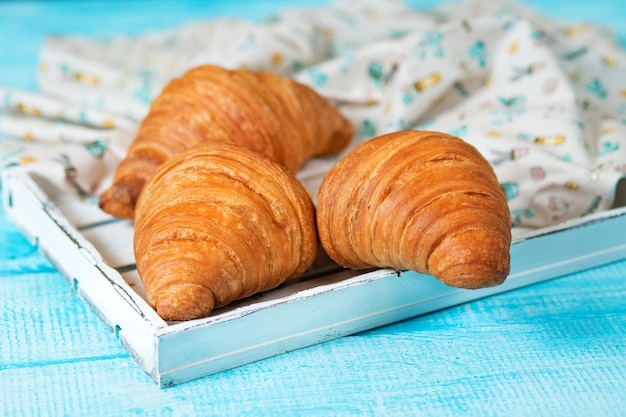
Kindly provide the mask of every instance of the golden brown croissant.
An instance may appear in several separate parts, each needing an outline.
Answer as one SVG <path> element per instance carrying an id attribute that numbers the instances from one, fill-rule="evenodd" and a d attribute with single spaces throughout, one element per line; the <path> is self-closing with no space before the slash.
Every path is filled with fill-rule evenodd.
<path id="1" fill-rule="evenodd" d="M 213 309 L 261 291 L 268 290 L 305 271 L 314 261 L 318 245 L 313 204 L 307 192 L 288 170 L 267 156 L 242 146 L 213 142 L 199 145 L 181 153 L 164 163 L 147 183 L 137 202 L 136 209 L 134 246 L 138 272 L 144 285 L 148 301 L 165 320 L 187 320 L 207 316 Z"/>
<path id="2" fill-rule="evenodd" d="M 496 285 L 503 282 L 509 273 L 511 234 L 510 214 L 505 197 L 491 166 L 475 148 L 458 138 L 435 132 L 406 131 L 380 136 L 358 146 L 329 171 L 322 182 L 317 205 L 318 234 L 324 249 L 337 263 L 350 268 L 389 267 L 398 270 L 411 270 L 432 275 L 448 285 L 465 288 L 476 288 Z"/>
<path id="3" fill-rule="evenodd" d="M 190 70 L 181 77 L 171 81 L 154 101 L 148 114 L 142 123 L 125 159 L 121 162 L 115 173 L 112 186 L 104 192 L 100 199 L 100 207 L 105 211 L 120 218 L 133 218 L 135 202 L 142 188 L 158 166 L 176 154 L 197 144 L 209 141 L 227 142 L 249 147 L 273 158 L 295 173 L 307 159 L 337 152 L 347 145 L 353 134 L 353 127 L 335 107 L 309 87 L 277 74 L 244 70 L 228 70 L 212 65 L 205 65 Z"/>

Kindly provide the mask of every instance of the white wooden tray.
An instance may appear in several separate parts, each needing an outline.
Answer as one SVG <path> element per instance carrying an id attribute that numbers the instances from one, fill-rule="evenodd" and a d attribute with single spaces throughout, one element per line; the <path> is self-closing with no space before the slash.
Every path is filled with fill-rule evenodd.
<path id="1" fill-rule="evenodd" d="M 44 179 L 19 169 L 6 169 L 2 174 L 3 203 L 8 216 L 23 232 L 58 268 L 81 297 L 97 314 L 159 387 L 169 386 L 289 351 L 556 277 L 621 259 L 626 258 L 626 181 L 620 181 L 614 209 L 530 233 L 513 235 L 511 275 L 502 286 L 477 290 L 463 290 L 445 286 L 432 277 L 411 272 L 397 274 L 390 270 L 353 271 L 341 269 L 321 258 L 313 271 L 278 288 L 215 311 L 210 317 L 186 322 L 166 322 L 148 305 L 132 259 L 132 223 L 111 219 L 98 209 L 62 192 Z"/>

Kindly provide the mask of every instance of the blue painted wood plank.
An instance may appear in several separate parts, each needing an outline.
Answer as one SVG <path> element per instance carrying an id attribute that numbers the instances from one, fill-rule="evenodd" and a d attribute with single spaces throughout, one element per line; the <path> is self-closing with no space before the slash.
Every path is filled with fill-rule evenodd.
<path id="1" fill-rule="evenodd" d="M 48 260 L 41 254 L 37 250 L 6 217 L 3 207 L 0 204 L 0 276 L 21 272 L 24 273 L 42 271 L 48 272 L 55 270 Z"/>
<path id="2" fill-rule="evenodd" d="M 0 351 L 0 370 L 45 366 L 50 363 L 78 360 L 88 360 L 92 357 L 105 357 L 110 355 L 129 357 L 127 353 L 88 306 L 79 299 L 61 274 L 55 271 L 51 272 L 26 273 L 0 276 L 0 287 L 3 291 L 0 307 L 0 323 L 4 323 L 2 334 L 2 351 Z"/>
<path id="3" fill-rule="evenodd" d="M 160 391 L 118 344 L 116 340 L 46 260 L 0 215 L 0 415 L 273 415 L 407 415 L 622 416 L 626 403 L 626 261 L 620 262 L 485 299 L 272 358 Z M 40 37 L 49 31 L 103 35 L 119 32 L 136 33 L 228 11 L 201 6 L 206 2 L 164 2 L 145 13 L 146 2 L 115 2 L 115 10 L 106 2 L 0 2 L 0 85 L 32 89 Z M 615 28 L 622 43 L 626 39 L 624 21 L 626 12 L 620 1 L 575 2 L 527 1 L 544 13 L 570 21 L 589 20 Z M 235 11 L 255 16 L 285 2 L 246 2 Z"/>
<path id="4" fill-rule="evenodd" d="M 7 404 L 20 412 L 35 406 L 54 415 L 106 410 L 114 414 L 129 412 L 148 415 L 189 411 L 199 415 L 230 415 L 251 413 L 255 415 L 455 415 L 460 414 L 497 415 L 577 415 L 580 410 L 603 410 L 603 415 L 620 415 L 621 410 L 613 406 L 626 403 L 623 385 L 626 366 L 623 329 L 626 325 L 626 313 L 621 305 L 626 294 L 623 275 L 625 263 L 618 263 L 594 270 L 483 300 L 290 353 L 164 390 L 158 390 L 131 360 L 115 357 L 115 349 L 88 360 L 74 359 L 0 371 L 3 383 L 11 381 L 11 401 Z M 67 328 L 56 333 L 57 337 L 69 337 Z M 89 343 L 70 336 L 81 346 Z M 580 297 L 581 291 L 591 296 Z"/>
<path id="5" fill-rule="evenodd" d="M 253 20 L 267 18 L 277 11 L 286 7 L 293 7 L 293 2 L 286 0 L 241 0 L 236 3 L 225 1 L 215 1 L 185 0 L 181 1 L 159 0 L 148 3 L 144 1 L 128 1 L 122 2 L 102 0 L 79 2 L 68 0 L 58 1 L 16 1 L 0 2 L 0 85 L 26 90 L 36 90 L 35 79 L 39 53 L 43 38 L 48 35 L 85 35 L 102 38 L 118 35 L 135 35 L 153 31 L 170 29 L 190 21 L 203 20 L 231 16 Z M 298 7 L 302 7 L 327 4 L 328 0 L 298 0 Z"/>

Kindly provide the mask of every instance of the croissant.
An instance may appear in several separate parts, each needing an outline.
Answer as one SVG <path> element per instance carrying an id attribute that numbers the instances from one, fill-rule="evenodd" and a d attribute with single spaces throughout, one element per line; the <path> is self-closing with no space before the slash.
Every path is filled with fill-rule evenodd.
<path id="1" fill-rule="evenodd" d="M 120 218 L 133 218 L 136 200 L 145 183 L 153 174 L 157 167 L 179 152 L 203 142 L 226 142 L 245 146 L 268 155 L 294 172 L 298 171 L 306 160 L 314 156 L 323 156 L 337 152 L 346 146 L 353 134 L 353 127 L 335 107 L 309 87 L 277 74 L 244 70 L 228 70 L 214 65 L 204 65 L 190 70 L 181 77 L 170 81 L 153 103 L 147 116 L 142 122 L 125 158 L 115 172 L 112 185 L 101 195 L 99 205 L 102 210 Z"/>
<path id="2" fill-rule="evenodd" d="M 313 204 L 307 192 L 288 170 L 267 156 L 245 147 L 226 143 L 209 142 L 182 152 L 165 162 L 148 181 L 138 199 L 136 207 L 134 249 L 138 273 L 143 283 L 148 301 L 162 318 L 169 320 L 187 320 L 208 316 L 212 310 L 244 297 L 273 288 L 307 270 L 315 259 L 318 245 Z"/>
<path id="3" fill-rule="evenodd" d="M 510 214 L 504 193 L 491 166 L 476 148 L 458 138 L 437 132 L 403 131 L 380 136 L 358 146 L 328 171 L 322 182 L 317 201 L 317 222 L 319 238 L 324 249 L 332 259 L 341 265 L 352 268 L 379 267 L 414 271 L 432 275 L 447 285 L 471 289 L 501 284 L 509 274 L 510 266 L 511 227 Z"/>

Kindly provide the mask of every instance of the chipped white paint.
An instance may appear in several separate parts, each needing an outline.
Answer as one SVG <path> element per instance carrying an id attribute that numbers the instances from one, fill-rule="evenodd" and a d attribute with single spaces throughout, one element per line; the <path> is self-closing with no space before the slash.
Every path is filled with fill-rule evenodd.
<path id="1" fill-rule="evenodd" d="M 3 171 L 3 199 L 6 213 L 58 268 L 110 330 L 118 335 L 121 343 L 160 387 L 176 384 L 286 352 L 491 295 L 621 259 L 626 258 L 626 208 L 622 207 L 546 229 L 516 236 L 512 248 L 512 268 L 510 276 L 502 286 L 478 290 L 463 290 L 447 287 L 431 277 L 411 272 L 399 274 L 389 270 L 357 271 L 343 270 L 288 283 L 276 289 L 233 304 L 217 311 L 211 317 L 187 322 L 169 323 L 161 319 L 144 299 L 143 290 L 136 275 L 118 272 L 91 241 L 71 223 L 65 213 L 72 210 L 72 204 L 65 202 L 62 211 L 31 176 L 18 169 Z M 132 233 L 132 228 L 127 224 L 115 226 Z"/>

